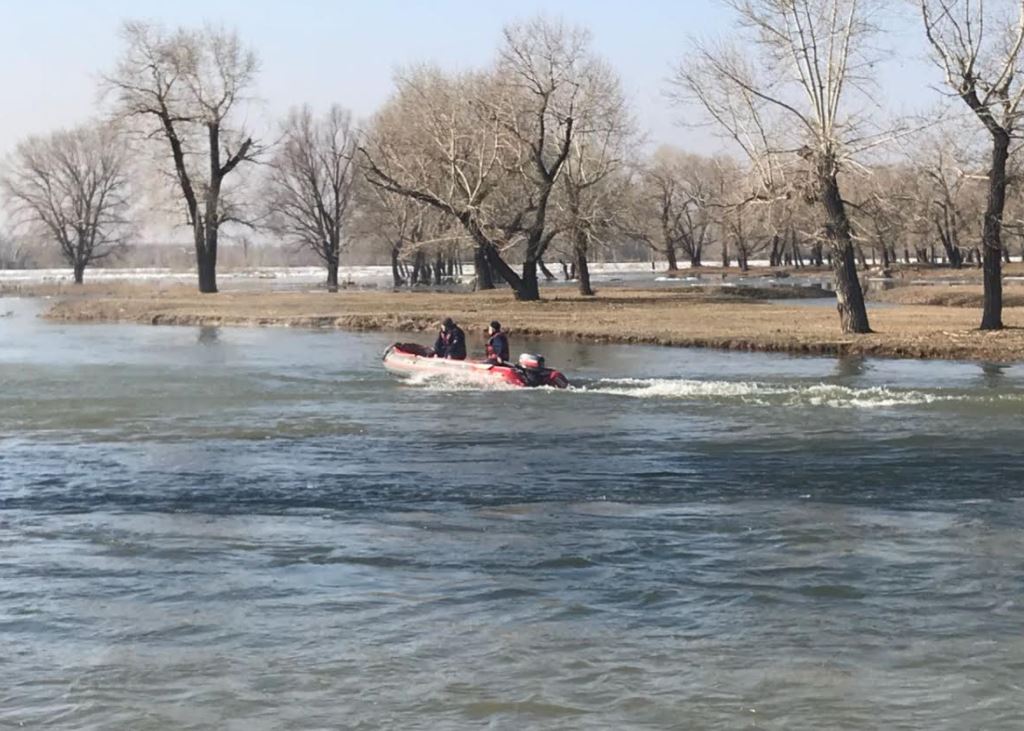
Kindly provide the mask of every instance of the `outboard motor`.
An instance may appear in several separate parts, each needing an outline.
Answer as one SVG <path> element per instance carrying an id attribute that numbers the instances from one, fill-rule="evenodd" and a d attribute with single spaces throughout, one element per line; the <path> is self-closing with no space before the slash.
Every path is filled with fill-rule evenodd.
<path id="1" fill-rule="evenodd" d="M 518 364 L 523 368 L 530 370 L 540 370 L 545 368 L 545 361 L 543 355 L 523 353 L 519 357 Z"/>
<path id="2" fill-rule="evenodd" d="M 523 353 L 519 357 L 516 367 L 527 385 L 532 387 L 541 386 L 552 386 L 558 388 L 565 388 L 569 383 L 562 374 L 545 366 L 545 360 L 543 355 Z"/>

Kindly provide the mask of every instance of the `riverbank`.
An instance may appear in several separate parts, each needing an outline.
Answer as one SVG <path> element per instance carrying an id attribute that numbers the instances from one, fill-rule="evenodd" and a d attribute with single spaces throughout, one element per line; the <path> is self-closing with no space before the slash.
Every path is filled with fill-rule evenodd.
<path id="1" fill-rule="evenodd" d="M 812 354 L 981 360 L 1006 362 L 1024 360 L 1024 307 L 1005 308 L 1005 331 L 986 333 L 976 330 L 979 312 L 963 307 L 916 305 L 889 305 L 871 308 L 871 321 L 876 333 L 859 337 L 839 334 L 835 310 L 829 303 L 781 299 L 779 289 L 742 291 L 724 287 L 682 291 L 603 288 L 598 298 L 585 298 L 567 291 L 552 293 L 543 302 L 517 303 L 506 290 L 461 294 L 351 290 L 339 292 L 233 292 L 202 296 L 183 286 L 158 290 L 121 285 L 114 294 L 84 288 L 81 294 L 59 297 L 44 315 L 51 320 L 69 322 L 126 322 L 160 325 L 222 326 L 266 326 L 419 332 L 418 340 L 429 340 L 439 319 L 450 315 L 465 326 L 472 347 L 479 347 L 486 322 L 498 318 L 512 333 L 594 341 Z"/>

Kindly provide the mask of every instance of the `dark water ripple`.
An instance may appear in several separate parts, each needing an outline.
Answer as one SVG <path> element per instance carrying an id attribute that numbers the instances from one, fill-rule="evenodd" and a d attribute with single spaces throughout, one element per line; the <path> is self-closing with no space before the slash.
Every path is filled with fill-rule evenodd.
<path id="1" fill-rule="evenodd" d="M 45 325 L 17 302 L 18 315 L 1 321 L 0 382 L 0 648 L 0 728 L 150 729 L 539 728 L 1017 729 L 1023 716 L 1024 469 L 1016 454 L 1024 436 L 1024 371 L 1015 367 L 815 359 L 537 343 L 586 387 L 569 394 L 464 390 L 444 384 L 400 385 L 381 375 L 376 359 L 387 337 L 294 332 Z"/>

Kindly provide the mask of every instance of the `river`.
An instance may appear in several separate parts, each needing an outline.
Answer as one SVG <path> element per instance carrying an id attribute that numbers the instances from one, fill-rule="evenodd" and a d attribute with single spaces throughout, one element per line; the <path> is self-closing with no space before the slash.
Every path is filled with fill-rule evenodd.
<path id="1" fill-rule="evenodd" d="M 1020 729 L 1024 713 L 1024 461 L 1024 367 L 906 361 L 854 360 L 550 342 L 514 342 L 514 349 L 541 350 L 577 383 L 569 392 L 492 390 L 396 381 L 380 368 L 379 354 L 394 335 L 304 331 L 51 324 L 36 318 L 39 301 L 0 299 L 0 471 L 0 728 L 135 729 L 739 729 Z"/>

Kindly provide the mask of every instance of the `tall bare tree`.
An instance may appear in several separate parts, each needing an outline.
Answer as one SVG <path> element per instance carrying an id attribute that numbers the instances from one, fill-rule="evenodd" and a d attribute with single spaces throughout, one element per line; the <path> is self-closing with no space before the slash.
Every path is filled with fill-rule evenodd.
<path id="1" fill-rule="evenodd" d="M 914 205 L 908 211 L 914 214 L 913 229 L 917 236 L 918 260 L 928 259 L 925 243 L 938 239 L 944 250 L 947 263 L 957 269 L 965 262 L 965 251 L 981 266 L 980 248 L 976 244 L 983 230 L 984 208 L 988 177 L 985 161 L 984 140 L 981 135 L 964 134 L 972 128 L 972 120 L 964 118 L 964 114 L 951 114 L 952 110 L 939 108 L 933 116 L 944 121 L 913 140 L 906 153 L 905 177 L 886 194 L 893 204 L 906 209 L 906 201 L 899 201 L 909 194 Z"/>
<path id="2" fill-rule="evenodd" d="M 434 66 L 418 66 L 400 72 L 396 77 L 397 91 L 377 114 L 360 149 L 365 178 L 384 193 L 378 202 L 403 214 L 405 221 L 413 225 L 420 212 L 399 207 L 394 196 L 407 198 L 419 205 L 429 206 L 458 221 L 474 240 L 478 287 L 493 288 L 490 276 L 492 262 L 497 262 L 502 242 L 496 240 L 494 207 L 491 203 L 506 176 L 506 168 L 515 165 L 500 124 L 483 110 L 485 99 L 495 92 L 489 74 L 479 73 L 445 74 Z"/>
<path id="3" fill-rule="evenodd" d="M 184 204 L 188 224 L 192 230 L 197 264 L 199 292 L 217 292 L 216 273 L 218 239 L 222 224 L 240 221 L 240 215 L 225 196 L 228 177 L 242 164 L 253 160 L 255 151 L 253 139 L 237 118 L 255 79 L 259 63 L 254 52 L 244 46 L 235 33 L 211 27 L 195 30 L 182 28 L 170 33 L 143 22 L 126 22 L 121 32 L 126 46 L 114 71 L 105 81 L 115 97 L 117 116 L 136 123 L 146 138 L 163 139 L 173 164 L 173 177 Z"/>
<path id="4" fill-rule="evenodd" d="M 585 88 L 594 61 L 586 32 L 542 19 L 506 28 L 497 63 L 485 72 L 452 77 L 433 71 L 399 79 L 399 90 L 362 148 L 369 181 L 391 192 L 413 198 L 442 211 L 460 222 L 476 245 L 478 274 L 484 263 L 510 285 L 519 300 L 539 299 L 538 271 L 544 254 L 559 231 L 550 225 L 552 197 L 571 150 L 575 133 L 575 119 L 583 99 L 595 99 Z M 515 245 L 522 259 L 521 274 L 514 271 L 502 254 Z"/>
<path id="5" fill-rule="evenodd" d="M 57 132 L 45 137 L 32 137 L 20 143 L 13 153 L 1 180 L 8 205 L 16 224 L 34 229 L 40 238 L 52 240 L 59 245 L 62 257 L 73 269 L 75 284 L 82 284 L 85 268 L 123 249 L 129 230 L 129 181 L 127 159 L 123 144 L 109 126 L 85 126 Z"/>
<path id="6" fill-rule="evenodd" d="M 1007 169 L 1011 140 L 1019 131 L 1022 116 L 1021 103 L 1024 98 L 1024 86 L 1021 53 L 1024 42 L 1024 3 L 1019 0 L 993 0 L 987 4 L 982 0 L 919 0 L 926 34 L 949 87 L 968 106 L 990 135 L 992 144 L 988 181 L 989 185 L 982 236 L 984 297 L 981 330 L 1002 329 L 1002 265 L 1003 247 L 1001 233 L 1008 181 Z"/>
<path id="7" fill-rule="evenodd" d="M 389 256 L 394 288 L 407 284 L 408 278 L 404 260 L 417 227 L 417 220 L 423 205 L 410 198 L 390 193 L 376 186 L 363 185 L 355 187 L 357 199 L 352 224 L 355 236 L 364 238 L 384 247 Z"/>
<path id="8" fill-rule="evenodd" d="M 821 203 L 826 214 L 839 317 L 843 333 L 866 333 L 871 331 L 858 275 L 848 215 L 838 180 L 845 161 L 866 141 L 849 111 L 851 94 L 856 92 L 872 60 L 866 57 L 874 28 L 869 21 L 869 0 L 729 0 L 757 55 L 727 44 L 697 46 L 693 55 L 678 68 L 673 80 L 685 100 L 694 101 L 747 153 L 768 195 L 778 194 L 788 167 L 804 167 L 807 180 L 804 192 Z"/>
<path id="9" fill-rule="evenodd" d="M 519 299 L 539 300 L 538 266 L 557 231 L 548 226 L 549 203 L 578 133 L 576 116 L 586 113 L 578 107 L 585 99 L 596 105 L 606 101 L 594 85 L 607 79 L 595 66 L 596 61 L 589 52 L 590 35 L 584 30 L 542 18 L 536 18 L 528 22 L 507 26 L 504 31 L 504 41 L 500 49 L 497 77 L 505 93 L 497 97 L 499 104 L 492 110 L 509 134 L 520 161 L 519 168 L 527 184 L 528 198 L 522 229 L 525 241 L 522 274 L 514 284 Z"/>
<path id="10" fill-rule="evenodd" d="M 282 138 L 270 165 L 268 204 L 270 208 L 268 218 L 271 229 L 280 235 L 315 253 L 327 267 L 327 286 L 334 292 L 338 286 L 338 272 L 344 231 L 349 215 L 355 177 L 354 151 L 355 139 L 350 113 L 335 105 L 320 119 L 315 119 L 310 108 L 306 106 L 292 111 L 282 125 Z"/>
<path id="11" fill-rule="evenodd" d="M 898 261 L 897 247 L 905 244 L 908 237 L 923 225 L 931 232 L 930 220 L 918 223 L 919 209 L 924 209 L 925 215 L 930 213 L 931 200 L 922 201 L 918 188 L 923 187 L 912 169 L 900 165 L 878 165 L 871 170 L 871 175 L 863 177 L 856 193 L 859 199 L 854 216 L 854 232 L 859 245 L 871 251 L 872 260 L 879 258 L 884 271 Z"/>
<path id="12" fill-rule="evenodd" d="M 580 100 L 572 143 L 555 198 L 558 210 L 556 228 L 563 228 L 570 242 L 581 294 L 588 297 L 594 294 L 590 280 L 588 259 L 594 244 L 601 242 L 608 233 L 618 228 L 617 221 L 622 218 L 624 193 L 629 181 L 623 170 L 628 158 L 635 152 L 636 134 L 617 75 L 606 64 L 595 62 L 588 66 L 583 87 L 587 96 Z"/>
<path id="13" fill-rule="evenodd" d="M 712 219 L 709 209 L 716 204 L 715 185 L 718 165 L 714 159 L 686 152 L 675 147 L 664 145 L 659 147 L 636 168 L 633 189 L 628 196 L 631 210 L 625 233 L 630 237 L 645 242 L 656 253 L 665 256 L 670 273 L 678 269 L 680 255 L 686 255 L 691 267 L 702 267 L 705 248 L 710 241 Z"/>

